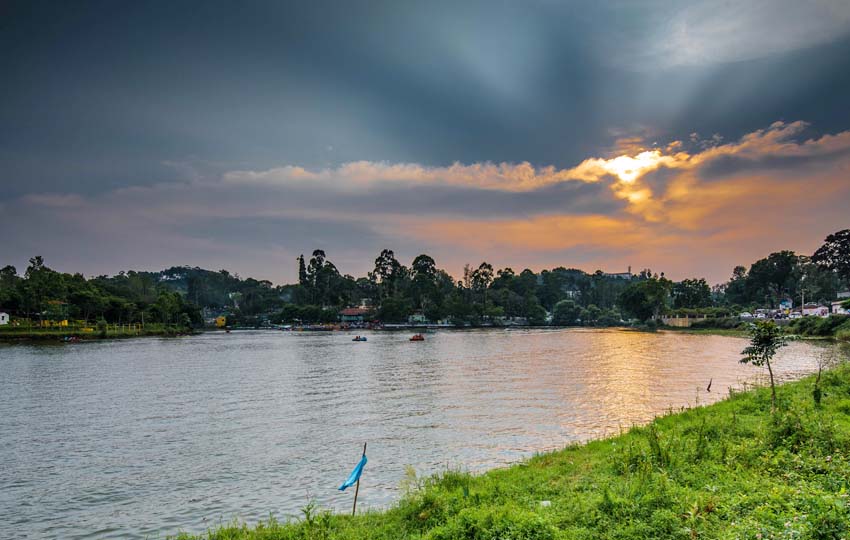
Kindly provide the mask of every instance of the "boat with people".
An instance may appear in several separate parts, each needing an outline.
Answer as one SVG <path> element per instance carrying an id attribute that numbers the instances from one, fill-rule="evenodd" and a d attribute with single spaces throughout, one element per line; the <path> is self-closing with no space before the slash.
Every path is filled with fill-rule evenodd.
<path id="1" fill-rule="evenodd" d="M 352 341 L 359 342 L 365 342 L 367 341 L 367 337 L 358 335 L 353 338 Z"/>
<path id="2" fill-rule="evenodd" d="M 410 341 L 424 341 L 425 338 L 424 337 L 421 333 L 420 333 L 413 335 L 410 339 Z"/>

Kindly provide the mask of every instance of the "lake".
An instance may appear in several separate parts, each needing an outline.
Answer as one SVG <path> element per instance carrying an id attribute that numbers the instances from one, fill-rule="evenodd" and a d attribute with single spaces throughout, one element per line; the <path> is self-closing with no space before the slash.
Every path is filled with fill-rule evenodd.
<path id="1" fill-rule="evenodd" d="M 738 363 L 745 339 L 664 332 L 654 334 L 617 330 L 495 330 L 427 333 L 425 342 L 409 342 L 407 333 L 367 333 L 368 343 L 352 343 L 353 334 L 252 331 L 58 345 L 0 345 L 0 538 L 157 538 L 183 530 L 196 532 L 236 518 L 248 521 L 294 515 L 312 498 L 322 507 L 349 512 L 354 492 L 336 490 L 359 459 L 364 441 L 369 443 L 357 509 L 384 507 L 395 501 L 408 464 L 424 475 L 451 468 L 477 472 L 513 463 L 539 452 L 621 431 L 669 410 L 711 402 L 764 375 L 762 369 Z M 781 351 L 775 363 L 780 378 L 795 378 L 816 369 L 818 358 L 847 354 L 836 345 L 796 342 Z"/>

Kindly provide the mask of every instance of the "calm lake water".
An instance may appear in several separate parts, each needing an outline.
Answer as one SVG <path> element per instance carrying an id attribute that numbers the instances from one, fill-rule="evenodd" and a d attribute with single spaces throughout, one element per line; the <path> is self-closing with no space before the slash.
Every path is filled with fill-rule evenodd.
<path id="1" fill-rule="evenodd" d="M 346 333 L 233 332 L 169 339 L 141 339 L 65 345 L 0 345 L 0 538 L 160 538 L 181 530 L 196 532 L 236 518 L 248 521 L 293 515 L 313 497 L 323 507 L 349 511 L 353 493 L 335 490 L 358 460 L 364 440 L 370 444 L 357 507 L 381 507 L 393 503 L 408 464 L 424 475 L 450 467 L 478 471 L 504 465 L 571 442 L 611 434 L 670 409 L 723 398 L 731 387 L 755 380 L 763 371 L 737 363 L 746 340 L 728 337 L 601 330 L 492 330 L 427 334 L 425 343 L 411 343 L 405 333 L 369 333 L 367 343 L 352 343 Z M 782 378 L 797 377 L 815 368 L 818 357 L 848 354 L 836 346 L 797 342 L 782 350 L 775 364 Z"/>

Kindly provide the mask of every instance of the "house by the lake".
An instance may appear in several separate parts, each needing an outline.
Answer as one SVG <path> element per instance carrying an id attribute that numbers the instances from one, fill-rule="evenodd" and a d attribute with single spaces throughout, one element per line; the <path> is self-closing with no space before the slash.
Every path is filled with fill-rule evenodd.
<path id="1" fill-rule="evenodd" d="M 418 311 L 408 316 L 408 324 L 425 324 L 429 323 L 427 317 L 421 312 Z"/>
<path id="2" fill-rule="evenodd" d="M 368 315 L 372 310 L 362 307 L 350 307 L 340 311 L 338 314 L 340 322 L 345 323 L 361 323 L 366 321 Z"/>
<path id="3" fill-rule="evenodd" d="M 10 316 L 8 312 L 1 310 L 0 311 L 0 325 L 8 325 L 10 321 Z"/>
<path id="4" fill-rule="evenodd" d="M 814 316 L 827 317 L 829 314 L 829 308 L 825 306 L 822 306 L 816 303 L 806 303 L 802 309 L 802 316 Z"/>

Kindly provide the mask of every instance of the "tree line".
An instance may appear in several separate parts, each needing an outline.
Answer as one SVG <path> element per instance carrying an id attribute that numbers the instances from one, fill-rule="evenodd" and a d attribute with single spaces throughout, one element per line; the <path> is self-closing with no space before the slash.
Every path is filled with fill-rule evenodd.
<path id="1" fill-rule="evenodd" d="M 457 280 L 425 253 L 414 258 L 408 266 L 399 261 L 391 249 L 381 250 L 368 274 L 359 278 L 341 272 L 322 249 L 297 258 L 298 283 L 276 286 L 266 280 L 244 279 L 225 270 L 212 271 L 194 267 L 174 267 L 158 272 L 122 272 L 114 276 L 85 277 L 80 274 L 62 273 L 48 268 L 41 257 L 33 257 L 22 276 L 11 265 L 0 269 L 0 307 L 29 320 L 59 319 L 102 320 L 112 323 L 155 322 L 188 326 L 201 324 L 204 315 L 226 313 L 232 323 L 255 324 L 264 319 L 280 323 L 335 322 L 342 307 L 368 305 L 370 319 L 385 322 L 405 322 L 416 313 L 431 321 L 445 320 L 460 325 L 486 324 L 510 318 L 524 319 L 530 324 L 612 326 L 633 320 L 648 321 L 665 314 L 698 312 L 719 316 L 757 307 L 775 307 L 785 299 L 827 302 L 850 283 L 850 229 L 832 233 L 813 255 L 800 255 L 787 250 L 774 253 L 747 266 L 736 266 L 728 282 L 710 287 L 704 278 L 691 278 L 676 282 L 646 269 L 630 277 L 559 267 L 537 273 L 529 269 L 495 268 L 488 262 L 466 266 Z"/>

